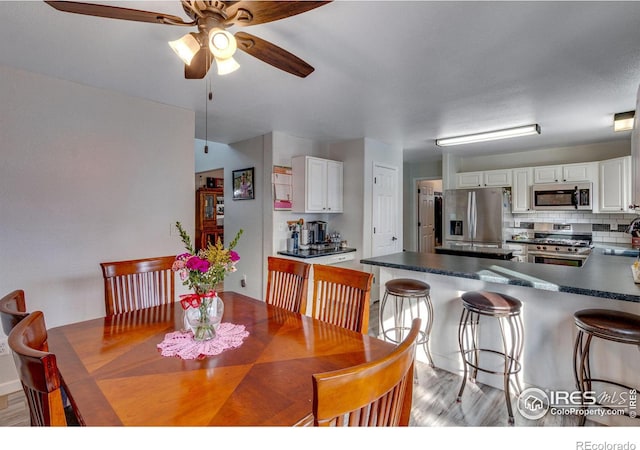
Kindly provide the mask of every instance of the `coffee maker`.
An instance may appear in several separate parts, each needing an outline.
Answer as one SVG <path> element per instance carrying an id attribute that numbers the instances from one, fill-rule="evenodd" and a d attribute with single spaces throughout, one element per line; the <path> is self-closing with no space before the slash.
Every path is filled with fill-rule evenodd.
<path id="1" fill-rule="evenodd" d="M 325 242 L 326 238 L 327 226 L 327 222 L 321 221 L 315 221 L 313 222 L 309 222 L 310 226 L 310 230 L 312 231 L 312 243 L 317 244 L 321 244 Z"/>

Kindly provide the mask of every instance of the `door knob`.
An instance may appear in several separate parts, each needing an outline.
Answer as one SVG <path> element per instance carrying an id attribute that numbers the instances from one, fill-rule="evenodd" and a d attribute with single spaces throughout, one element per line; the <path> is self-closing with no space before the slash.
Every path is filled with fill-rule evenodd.
<path id="1" fill-rule="evenodd" d="M 397 239 L 394 235 L 392 238 L 392 241 L 396 241 Z"/>

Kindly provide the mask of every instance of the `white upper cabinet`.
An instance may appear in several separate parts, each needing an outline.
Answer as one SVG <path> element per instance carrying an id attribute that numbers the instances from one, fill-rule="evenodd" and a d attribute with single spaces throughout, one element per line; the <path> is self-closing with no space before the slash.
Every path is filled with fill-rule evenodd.
<path id="1" fill-rule="evenodd" d="M 506 170 L 499 170 L 483 171 L 460 173 L 457 174 L 457 188 L 493 187 L 506 187 L 511 186 L 511 180 L 512 172 L 510 168 Z"/>
<path id="2" fill-rule="evenodd" d="M 530 167 L 524 168 L 513 169 L 512 178 L 512 212 L 517 213 L 522 213 L 533 212 L 531 208 L 531 187 L 533 179 L 533 168 Z"/>
<path id="3" fill-rule="evenodd" d="M 335 161 L 309 156 L 292 157 L 293 191 L 292 212 L 314 213 L 318 212 L 331 213 L 343 213 L 343 162 Z"/>
<path id="4" fill-rule="evenodd" d="M 468 188 L 481 187 L 484 181 L 483 172 L 469 172 L 465 173 L 457 173 L 457 188 Z"/>
<path id="5" fill-rule="evenodd" d="M 507 187 L 511 186 L 512 182 L 512 170 L 508 169 L 506 170 L 493 170 L 484 172 L 484 187 Z"/>
<path id="6" fill-rule="evenodd" d="M 561 165 L 533 167 L 534 184 L 554 183 L 577 182 L 594 182 L 597 178 L 597 162 L 591 162 L 587 163 L 581 163 Z"/>
<path id="7" fill-rule="evenodd" d="M 326 204 L 328 212 L 343 212 L 343 163 L 338 161 L 327 160 L 327 185 L 326 189 L 327 193 L 327 199 Z"/>
<path id="8" fill-rule="evenodd" d="M 599 203 L 598 212 L 623 213 L 629 211 L 629 207 L 631 195 L 631 156 L 628 156 L 599 162 Z"/>
<path id="9" fill-rule="evenodd" d="M 562 166 L 544 166 L 542 167 L 533 167 L 533 180 L 534 184 L 551 183 L 557 183 L 560 181 L 562 174 Z"/>

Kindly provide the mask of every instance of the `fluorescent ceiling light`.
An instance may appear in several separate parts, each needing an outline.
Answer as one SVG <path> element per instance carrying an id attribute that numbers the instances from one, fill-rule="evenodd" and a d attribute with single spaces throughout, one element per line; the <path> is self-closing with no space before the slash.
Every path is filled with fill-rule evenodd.
<path id="1" fill-rule="evenodd" d="M 436 139 L 436 145 L 441 146 L 447 146 L 464 144 L 489 141 L 515 137 L 537 134 L 541 133 L 540 126 L 537 124 L 530 125 L 512 128 L 467 135 L 440 139 Z"/>
<path id="2" fill-rule="evenodd" d="M 618 113 L 614 115 L 614 132 L 625 131 L 631 130 L 634 125 L 634 121 L 635 111 L 629 111 L 622 113 Z"/>

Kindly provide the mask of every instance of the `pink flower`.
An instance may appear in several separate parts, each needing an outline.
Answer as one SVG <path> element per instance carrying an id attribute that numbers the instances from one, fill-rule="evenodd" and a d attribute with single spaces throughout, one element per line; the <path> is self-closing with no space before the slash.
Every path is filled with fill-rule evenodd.
<path id="1" fill-rule="evenodd" d="M 210 264 L 208 260 L 195 256 L 193 256 L 186 261 L 186 267 L 192 270 L 196 270 L 205 273 L 209 270 Z"/>
<path id="2" fill-rule="evenodd" d="M 238 253 L 230 249 L 229 254 L 230 259 L 232 262 L 236 262 L 240 260 L 240 257 Z"/>

